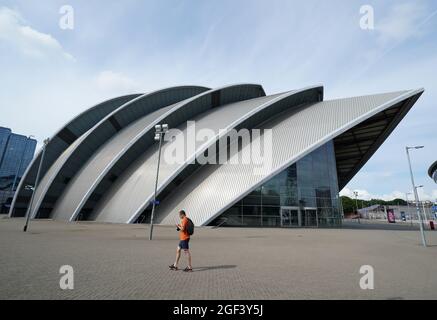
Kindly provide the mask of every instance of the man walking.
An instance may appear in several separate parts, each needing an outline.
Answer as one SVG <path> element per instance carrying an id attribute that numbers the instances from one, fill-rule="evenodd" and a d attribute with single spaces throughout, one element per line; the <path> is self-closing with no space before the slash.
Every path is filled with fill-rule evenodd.
<path id="1" fill-rule="evenodd" d="M 179 210 L 179 216 L 181 220 L 180 224 L 176 225 L 179 232 L 179 236 L 180 240 L 179 244 L 177 248 L 175 264 L 169 266 L 170 270 L 178 270 L 178 263 L 180 258 L 181 250 L 185 250 L 184 251 L 188 258 L 188 266 L 182 271 L 188 272 L 192 272 L 191 255 L 189 249 L 189 245 L 190 235 L 187 229 L 189 221 L 184 210 Z"/>

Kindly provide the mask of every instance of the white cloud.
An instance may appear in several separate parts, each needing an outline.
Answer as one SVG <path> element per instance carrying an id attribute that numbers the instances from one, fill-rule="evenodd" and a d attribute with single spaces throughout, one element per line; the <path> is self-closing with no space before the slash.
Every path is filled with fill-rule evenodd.
<path id="1" fill-rule="evenodd" d="M 107 70 L 107 71 L 100 72 L 96 78 L 96 83 L 99 89 L 106 91 L 115 91 L 119 92 L 134 91 L 138 90 L 140 86 L 136 81 L 122 74 Z"/>
<path id="2" fill-rule="evenodd" d="M 73 56 L 66 52 L 58 41 L 50 35 L 45 33 L 40 32 L 27 25 L 26 22 L 19 12 L 10 9 L 6 7 L 0 7 L 0 40 L 18 49 L 22 53 L 29 57 L 40 58 L 50 58 L 56 56 L 60 56 L 68 60 L 74 60 Z"/>
<path id="3" fill-rule="evenodd" d="M 346 187 L 340 192 L 340 196 L 346 196 L 351 198 L 355 198 L 354 191 L 358 192 L 358 199 L 367 200 L 376 199 L 380 199 L 388 201 L 399 198 L 403 199 L 407 198 L 405 192 L 397 191 L 390 192 L 392 193 L 379 195 L 370 193 L 369 191 L 362 189 L 355 189 L 353 190 Z M 437 201 L 437 189 L 431 190 L 431 193 L 426 192 L 422 187 L 418 191 L 418 195 L 420 200 L 431 201 Z M 413 200 L 414 196 L 409 194 L 409 200 Z"/>

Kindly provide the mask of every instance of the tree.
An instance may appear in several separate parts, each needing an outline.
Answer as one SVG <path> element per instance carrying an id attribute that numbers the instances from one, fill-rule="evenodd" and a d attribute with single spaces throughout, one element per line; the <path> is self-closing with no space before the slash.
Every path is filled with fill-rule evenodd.
<path id="1" fill-rule="evenodd" d="M 346 196 L 341 196 L 341 199 L 343 208 L 343 212 L 346 214 L 350 213 L 354 213 L 355 211 L 355 200 L 352 199 Z"/>
<path id="2" fill-rule="evenodd" d="M 398 205 L 405 206 L 408 204 L 405 200 L 398 198 L 388 201 L 386 201 L 381 199 L 377 199 L 365 200 L 357 199 L 360 208 L 363 207 L 363 208 L 368 207 L 374 205 L 378 205 L 393 206 Z M 346 196 L 341 196 L 342 206 L 343 206 L 343 210 L 345 214 L 354 213 L 356 209 L 356 206 L 355 199 L 350 198 Z"/>

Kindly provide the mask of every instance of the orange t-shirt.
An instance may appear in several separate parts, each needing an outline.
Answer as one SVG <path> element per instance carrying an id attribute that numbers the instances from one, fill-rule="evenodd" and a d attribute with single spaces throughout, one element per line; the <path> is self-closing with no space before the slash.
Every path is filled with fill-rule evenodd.
<path id="1" fill-rule="evenodd" d="M 183 230 L 181 229 L 179 233 L 180 239 L 181 240 L 188 240 L 190 237 L 187 230 L 188 221 L 187 217 L 184 217 L 181 221 L 181 225 L 183 229 Z"/>

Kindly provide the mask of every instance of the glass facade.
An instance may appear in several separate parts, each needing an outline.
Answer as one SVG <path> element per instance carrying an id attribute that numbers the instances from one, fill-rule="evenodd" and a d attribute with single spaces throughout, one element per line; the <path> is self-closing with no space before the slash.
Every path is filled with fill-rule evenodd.
<path id="1" fill-rule="evenodd" d="M 248 195 L 213 221 L 210 225 L 258 227 L 256 226 L 273 227 L 321 227 L 340 226 L 342 214 L 339 196 L 334 148 L 332 140 L 309 154 L 278 174 Z"/>
<path id="2" fill-rule="evenodd" d="M 5 151 L 9 136 L 11 135 L 11 130 L 8 128 L 0 127 L 0 164 L 3 157 L 4 151 Z"/>
<path id="3" fill-rule="evenodd" d="M 0 127 L 0 204 L 10 201 L 13 194 L 16 189 L 21 178 L 32 159 L 36 148 L 36 140 L 32 139 L 29 139 L 25 136 L 12 133 L 10 129 L 2 127 Z"/>

